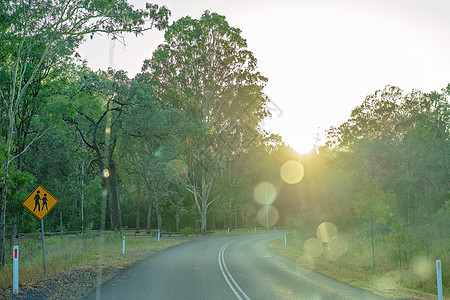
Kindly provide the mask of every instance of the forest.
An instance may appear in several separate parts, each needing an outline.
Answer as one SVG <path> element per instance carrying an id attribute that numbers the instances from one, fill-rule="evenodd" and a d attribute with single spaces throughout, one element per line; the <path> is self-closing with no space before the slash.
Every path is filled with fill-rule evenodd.
<path id="1" fill-rule="evenodd" d="M 229 25 L 224 16 L 206 10 L 199 20 L 186 16 L 169 25 L 170 12 L 165 6 L 147 5 L 146 10 L 135 10 L 125 1 L 76 1 L 56 6 L 50 1 L 21 2 L 5 1 L 0 2 L 0 77 L 1 167 L 0 266 L 4 266 L 6 244 L 13 243 L 17 233 L 31 233 L 40 231 L 40 222 L 21 205 L 37 185 L 42 185 L 60 201 L 45 219 L 45 231 L 128 230 L 147 232 L 157 228 L 166 231 L 206 234 L 228 228 L 232 230 L 259 227 L 285 227 L 303 237 L 314 236 L 318 225 L 328 222 L 369 246 L 371 268 L 377 269 L 376 253 L 379 242 L 392 245 L 392 256 L 400 265 L 409 266 L 418 252 L 434 259 L 438 255 L 449 257 L 450 208 L 449 133 L 449 107 L 450 85 L 428 94 L 417 90 L 406 92 L 399 87 L 387 85 L 369 93 L 351 112 L 350 118 L 340 126 L 328 128 L 326 140 L 317 141 L 314 152 L 302 156 L 284 144 L 281 137 L 260 127 L 260 122 L 272 114 L 266 105 L 271 101 L 263 91 L 268 79 L 259 73 L 256 59 L 238 29 Z M 77 49 L 82 42 L 98 33 L 106 33 L 120 40 L 127 31 L 137 35 L 147 30 L 165 30 L 165 40 L 143 63 L 141 72 L 131 79 L 125 71 L 111 69 L 94 71 L 78 56 Z"/>

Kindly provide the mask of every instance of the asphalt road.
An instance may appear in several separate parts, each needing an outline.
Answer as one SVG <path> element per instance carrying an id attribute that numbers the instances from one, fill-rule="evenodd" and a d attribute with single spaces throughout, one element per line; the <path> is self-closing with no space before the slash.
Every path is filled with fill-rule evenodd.
<path id="1" fill-rule="evenodd" d="M 121 272 L 109 281 L 90 293 L 85 299 L 244 299 L 373 299 L 385 299 L 371 293 L 357 289 L 309 270 L 276 254 L 269 249 L 267 245 L 273 239 L 283 237 L 284 233 L 269 233 L 263 234 L 229 237 L 208 237 L 196 238 L 189 242 L 168 249 L 152 256 L 148 259 Z"/>

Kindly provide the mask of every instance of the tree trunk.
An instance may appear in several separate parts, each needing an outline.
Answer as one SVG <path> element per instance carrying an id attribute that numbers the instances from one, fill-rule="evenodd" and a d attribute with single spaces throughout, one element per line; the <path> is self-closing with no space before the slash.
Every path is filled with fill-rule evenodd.
<path id="1" fill-rule="evenodd" d="M 63 240 L 64 232 L 63 226 L 62 215 L 63 215 L 61 205 L 60 207 L 60 228 L 61 236 L 61 240 Z"/>
<path id="2" fill-rule="evenodd" d="M 0 269 L 4 267 L 5 261 L 5 243 L 6 231 L 5 233 L 6 227 L 6 204 L 7 200 L 8 180 L 9 157 L 9 156 L 8 152 L 5 159 L 4 174 L 3 182 L 2 197 L 2 201 L 0 215 Z"/>
<path id="3" fill-rule="evenodd" d="M 180 220 L 180 215 L 177 211 L 176 213 L 176 217 L 175 215 L 176 219 L 176 228 L 177 232 L 180 232 L 179 226 Z"/>
<path id="4" fill-rule="evenodd" d="M 160 203 L 159 205 L 158 200 L 156 204 L 157 221 L 157 226 L 158 230 L 162 230 L 162 225 L 161 210 Z"/>
<path id="5" fill-rule="evenodd" d="M 14 244 L 15 246 L 16 241 L 15 241 L 17 234 L 17 233 L 16 216 L 13 216 L 12 219 L 12 224 L 13 230 L 11 235 L 10 244 L 10 248 L 12 251 Z"/>
<path id="6" fill-rule="evenodd" d="M 147 216 L 147 224 L 146 229 L 147 233 L 150 233 L 151 231 L 151 219 L 152 215 L 153 199 L 151 191 L 149 191 L 149 204 Z"/>
<path id="7" fill-rule="evenodd" d="M 206 235 L 207 233 L 207 210 L 206 199 L 203 200 L 203 203 L 201 213 L 201 235 Z"/>
<path id="8" fill-rule="evenodd" d="M 121 223 L 121 215 L 119 201 L 117 185 L 117 176 L 115 166 L 115 162 L 112 160 L 110 160 L 109 167 L 109 179 L 111 196 L 112 214 L 112 229 L 115 231 L 121 231 L 122 224 Z"/>
<path id="9" fill-rule="evenodd" d="M 140 205 L 141 191 L 141 187 L 140 182 L 138 179 L 137 185 L 137 189 L 136 206 L 137 206 L 136 211 L 136 232 L 140 232 Z"/>
<path id="10" fill-rule="evenodd" d="M 82 162 L 81 165 L 81 230 L 83 231 L 85 226 L 84 225 L 84 200 L 85 196 L 84 191 L 84 177 L 85 173 L 84 166 L 84 162 Z"/>
<path id="11" fill-rule="evenodd" d="M 374 244 L 374 222 L 375 221 L 371 220 L 371 239 L 372 255 L 373 271 L 375 274 L 375 261 Z"/>

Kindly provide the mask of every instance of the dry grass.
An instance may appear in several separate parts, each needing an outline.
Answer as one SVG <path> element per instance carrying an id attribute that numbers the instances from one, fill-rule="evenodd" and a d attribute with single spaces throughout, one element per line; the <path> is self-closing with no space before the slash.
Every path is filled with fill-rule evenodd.
<path id="1" fill-rule="evenodd" d="M 46 251 L 47 272 L 49 277 L 61 273 L 71 269 L 86 268 L 94 266 L 104 268 L 113 267 L 124 267 L 153 253 L 181 243 L 186 241 L 175 239 L 163 239 L 158 243 L 157 239 L 146 237 L 126 237 L 126 245 L 125 254 L 122 254 L 122 237 L 112 235 L 92 238 L 66 238 L 62 240 L 58 237 L 47 238 L 45 243 Z M 42 244 L 39 239 L 29 238 L 19 241 L 19 278 L 20 284 L 34 284 L 44 278 Z M 0 272 L 0 288 L 7 288 L 12 286 L 12 259 L 9 255 L 5 266 Z"/>

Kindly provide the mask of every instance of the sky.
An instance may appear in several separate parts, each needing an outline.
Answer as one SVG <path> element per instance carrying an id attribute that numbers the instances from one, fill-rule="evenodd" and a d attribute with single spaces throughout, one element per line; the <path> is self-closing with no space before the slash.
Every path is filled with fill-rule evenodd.
<path id="1" fill-rule="evenodd" d="M 264 129 L 281 135 L 284 141 L 300 153 L 311 151 L 317 137 L 323 140 L 325 130 L 332 126 L 338 126 L 349 118 L 352 109 L 361 104 L 365 97 L 388 85 L 395 85 L 407 92 L 416 89 L 424 92 L 439 91 L 450 83 L 450 0 L 271 0 L 162 0 L 151 2 L 161 5 L 166 5 L 172 12 L 170 23 L 188 15 L 197 19 L 207 10 L 224 15 L 231 26 L 241 29 L 241 36 L 247 40 L 248 48 L 258 60 L 258 70 L 269 80 L 264 90 L 271 100 L 267 107 L 273 113 L 260 124 Z M 95 70 L 110 67 L 126 70 L 131 78 L 140 71 L 143 61 L 150 58 L 156 47 L 164 41 L 163 32 L 152 30 L 137 37 L 130 35 L 126 37 L 126 46 L 112 42 L 105 36 L 97 36 L 83 44 L 79 51 L 81 57 L 87 60 L 90 67 Z M 136 8 L 143 8 L 148 1 L 130 0 Z"/>

